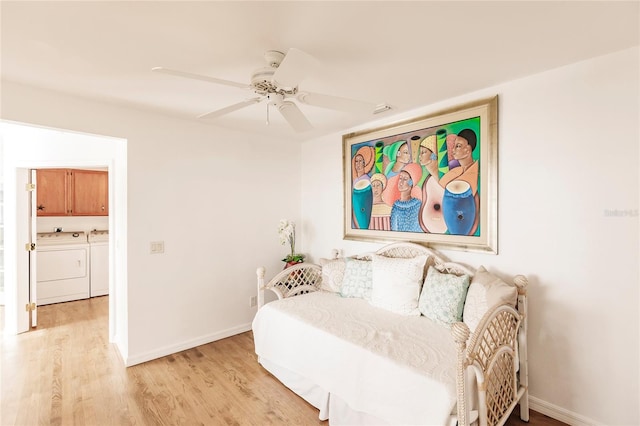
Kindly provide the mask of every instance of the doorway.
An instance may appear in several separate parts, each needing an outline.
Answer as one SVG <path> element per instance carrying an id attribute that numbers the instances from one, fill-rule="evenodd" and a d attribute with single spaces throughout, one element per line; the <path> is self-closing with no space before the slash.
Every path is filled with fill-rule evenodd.
<path id="1" fill-rule="evenodd" d="M 25 313 L 24 306 L 29 303 L 28 278 L 28 252 L 24 251 L 25 243 L 30 242 L 28 220 L 28 208 L 20 201 L 25 199 L 19 184 L 20 175 L 31 169 L 62 167 L 105 167 L 109 173 L 109 201 L 110 209 L 108 221 L 111 236 L 109 246 L 109 341 L 116 344 L 122 356 L 126 360 L 127 337 L 126 296 L 127 292 L 126 253 L 127 228 L 126 223 L 126 139 L 35 126 L 27 124 L 1 121 L 0 130 L 3 158 L 4 212 L 4 240 L 5 332 L 11 335 L 28 330 L 28 312 Z"/>

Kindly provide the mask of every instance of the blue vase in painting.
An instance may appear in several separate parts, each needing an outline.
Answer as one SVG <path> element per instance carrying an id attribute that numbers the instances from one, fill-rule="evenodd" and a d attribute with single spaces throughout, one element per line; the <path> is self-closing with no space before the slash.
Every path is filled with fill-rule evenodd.
<path id="1" fill-rule="evenodd" d="M 371 186 L 369 180 L 363 179 L 356 182 L 353 187 L 352 198 L 352 202 L 353 218 L 355 227 L 359 229 L 368 229 L 371 217 L 371 213 L 373 202 L 373 195 Z"/>
<path id="2" fill-rule="evenodd" d="M 472 228 L 476 217 L 476 209 L 475 200 L 469 183 L 461 180 L 457 180 L 449 183 L 445 188 L 442 205 L 444 220 L 447 226 L 449 233 L 455 235 L 468 235 Z"/>

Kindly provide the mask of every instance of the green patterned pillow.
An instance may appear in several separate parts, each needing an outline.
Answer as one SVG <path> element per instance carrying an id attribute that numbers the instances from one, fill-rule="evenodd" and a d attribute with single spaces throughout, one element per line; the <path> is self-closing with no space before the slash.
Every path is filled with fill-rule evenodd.
<path id="1" fill-rule="evenodd" d="M 419 310 L 425 316 L 437 322 L 448 325 L 461 321 L 463 312 L 464 304 L 470 280 L 468 275 L 457 276 L 452 274 L 442 273 L 430 266 L 422 290 L 419 301 Z"/>
<path id="2" fill-rule="evenodd" d="M 346 264 L 342 286 L 339 293 L 344 297 L 348 297 L 361 298 L 370 301 L 372 289 L 372 262 L 368 261 L 345 258 Z"/>

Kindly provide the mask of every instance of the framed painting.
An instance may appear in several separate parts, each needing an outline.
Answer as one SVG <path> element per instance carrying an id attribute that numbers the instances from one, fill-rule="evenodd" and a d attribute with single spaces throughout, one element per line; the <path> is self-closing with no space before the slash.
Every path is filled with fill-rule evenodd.
<path id="1" fill-rule="evenodd" d="M 343 135 L 344 203 L 344 239 L 378 241 L 401 240 L 422 243 L 438 248 L 497 253 L 497 153 L 498 97 L 490 98 L 450 109 L 377 128 Z"/>

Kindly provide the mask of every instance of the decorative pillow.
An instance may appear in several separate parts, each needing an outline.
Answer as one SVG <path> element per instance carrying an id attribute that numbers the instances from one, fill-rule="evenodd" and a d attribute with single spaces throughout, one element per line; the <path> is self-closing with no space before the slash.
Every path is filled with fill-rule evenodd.
<path id="1" fill-rule="evenodd" d="M 498 304 L 507 303 L 515 307 L 517 299 L 517 289 L 514 285 L 510 285 L 494 275 L 489 273 L 482 265 L 477 271 L 473 278 L 467 294 L 463 315 L 463 320 L 467 325 L 472 333 L 473 332 L 486 312 L 491 308 Z"/>
<path id="2" fill-rule="evenodd" d="M 419 309 L 422 314 L 431 319 L 442 324 L 449 325 L 462 320 L 463 308 L 468 287 L 469 287 L 469 275 L 458 276 L 451 274 L 442 273 L 433 267 L 430 267 L 419 299 Z"/>
<path id="3" fill-rule="evenodd" d="M 341 289 L 344 277 L 346 266 L 346 262 L 344 258 L 330 259 L 320 258 L 320 264 L 322 268 L 322 282 L 320 288 L 322 290 L 337 293 L 339 293 Z"/>
<path id="4" fill-rule="evenodd" d="M 346 264 L 342 286 L 339 293 L 344 297 L 354 297 L 369 300 L 371 296 L 372 284 L 372 262 L 368 261 L 345 258 Z"/>
<path id="5" fill-rule="evenodd" d="M 418 303 L 424 268 L 427 258 L 426 254 L 410 258 L 391 258 L 374 254 L 372 258 L 372 269 L 373 285 L 370 304 L 402 315 L 412 315 L 419 316 Z"/>

